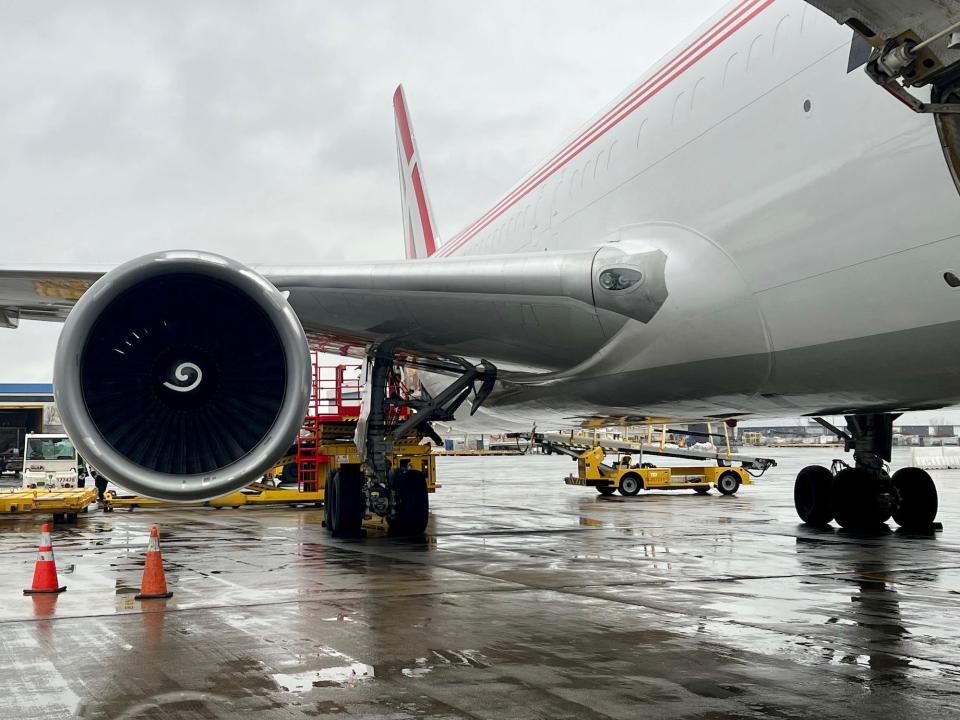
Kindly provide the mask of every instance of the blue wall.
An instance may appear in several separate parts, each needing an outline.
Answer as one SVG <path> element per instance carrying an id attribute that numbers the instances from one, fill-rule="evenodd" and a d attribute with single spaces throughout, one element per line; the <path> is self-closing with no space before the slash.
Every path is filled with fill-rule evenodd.
<path id="1" fill-rule="evenodd" d="M 0 383 L 0 394 L 46 394 L 48 395 L 53 393 L 53 385 L 50 383 Z"/>

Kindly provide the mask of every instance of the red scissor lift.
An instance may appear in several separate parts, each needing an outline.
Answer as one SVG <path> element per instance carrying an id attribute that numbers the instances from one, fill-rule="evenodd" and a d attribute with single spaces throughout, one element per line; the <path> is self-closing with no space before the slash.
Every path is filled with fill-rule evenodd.
<path id="1" fill-rule="evenodd" d="M 360 417 L 364 387 L 364 366 L 357 364 L 321 365 L 322 351 L 314 350 L 311 355 L 313 372 L 311 392 L 307 413 L 295 446 L 298 491 L 302 493 L 324 491 L 328 475 L 345 465 L 360 466 L 364 463 L 354 443 L 354 434 Z M 439 487 L 436 477 L 435 458 L 432 454 L 430 445 L 422 443 L 423 436 L 417 432 L 394 441 L 390 457 L 391 464 L 396 467 L 404 465 L 424 473 L 428 492 L 432 493 Z M 391 394 L 397 397 L 409 397 L 407 384 L 401 373 L 397 372 L 391 382 Z M 401 421 L 409 417 L 411 411 L 405 407 L 393 407 L 391 411 L 393 421 Z"/>
<path id="2" fill-rule="evenodd" d="M 312 364 L 313 374 L 310 403 L 297 443 L 298 490 L 302 492 L 316 492 L 321 486 L 322 469 L 329 465 L 331 458 L 322 452 L 322 446 L 332 424 L 344 430 L 343 426 L 356 423 L 360 414 L 362 391 L 362 366 L 344 364 L 332 366 L 320 364 L 320 352 L 312 351 Z"/>

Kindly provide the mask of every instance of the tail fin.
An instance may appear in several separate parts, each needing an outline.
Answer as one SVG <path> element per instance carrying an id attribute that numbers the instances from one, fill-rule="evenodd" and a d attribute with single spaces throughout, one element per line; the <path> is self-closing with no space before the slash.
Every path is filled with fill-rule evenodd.
<path id="1" fill-rule="evenodd" d="M 439 244 L 430 203 L 425 188 L 424 173 L 415 141 L 405 96 L 401 85 L 396 89 L 393 100 L 396 125 L 398 158 L 402 198 L 402 206 L 406 255 L 407 259 L 426 258 L 435 252 Z"/>

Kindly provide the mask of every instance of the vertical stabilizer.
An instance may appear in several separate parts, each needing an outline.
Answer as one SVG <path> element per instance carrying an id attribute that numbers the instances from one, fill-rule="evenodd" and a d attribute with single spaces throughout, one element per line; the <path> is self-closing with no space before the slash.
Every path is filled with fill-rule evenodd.
<path id="1" fill-rule="evenodd" d="M 426 189 L 422 164 L 413 133 L 406 99 L 401 85 L 396 89 L 393 100 L 396 125 L 398 161 L 401 187 L 403 220 L 406 255 L 408 259 L 427 258 L 435 252 L 439 244 L 433 215 Z"/>

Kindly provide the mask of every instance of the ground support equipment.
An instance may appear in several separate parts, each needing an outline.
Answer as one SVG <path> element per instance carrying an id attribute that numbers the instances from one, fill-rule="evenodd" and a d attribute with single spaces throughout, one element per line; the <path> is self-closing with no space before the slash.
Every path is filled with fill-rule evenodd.
<path id="1" fill-rule="evenodd" d="M 177 502 L 156 500 L 142 496 L 120 495 L 109 489 L 104 495 L 103 508 L 106 513 L 122 509 L 130 511 L 139 508 L 147 509 L 189 507 L 237 508 L 245 506 L 318 506 L 323 503 L 324 494 L 322 489 L 312 492 L 301 492 L 296 488 L 280 488 L 262 483 L 254 483 L 246 488 L 211 500 L 190 502 Z"/>
<path id="2" fill-rule="evenodd" d="M 564 479 L 567 485 L 594 487 L 601 495 L 610 496 L 616 491 L 625 496 L 635 496 L 642 490 L 693 490 L 704 495 L 714 486 L 721 494 L 731 495 L 737 492 L 741 485 L 752 484 L 754 478 L 777 464 L 775 460 L 732 453 L 728 445 L 725 450 L 713 450 L 672 447 L 662 441 L 658 444 L 652 442 L 642 443 L 602 439 L 595 436 L 572 433 L 535 433 L 515 433 L 510 436 L 541 445 L 549 452 L 567 455 L 577 460 L 578 471 Z M 643 460 L 645 455 L 711 461 L 715 464 L 658 467 Z M 666 428 L 661 428 L 662 436 L 666 437 Z M 608 456 L 614 456 L 613 462 L 607 462 Z"/>
<path id="3" fill-rule="evenodd" d="M 75 522 L 79 513 L 87 512 L 88 506 L 96 502 L 97 492 L 95 488 L 66 488 L 53 490 L 39 489 L 19 489 L 8 491 L 0 491 L 0 514 L 52 514 L 54 522 Z"/>

